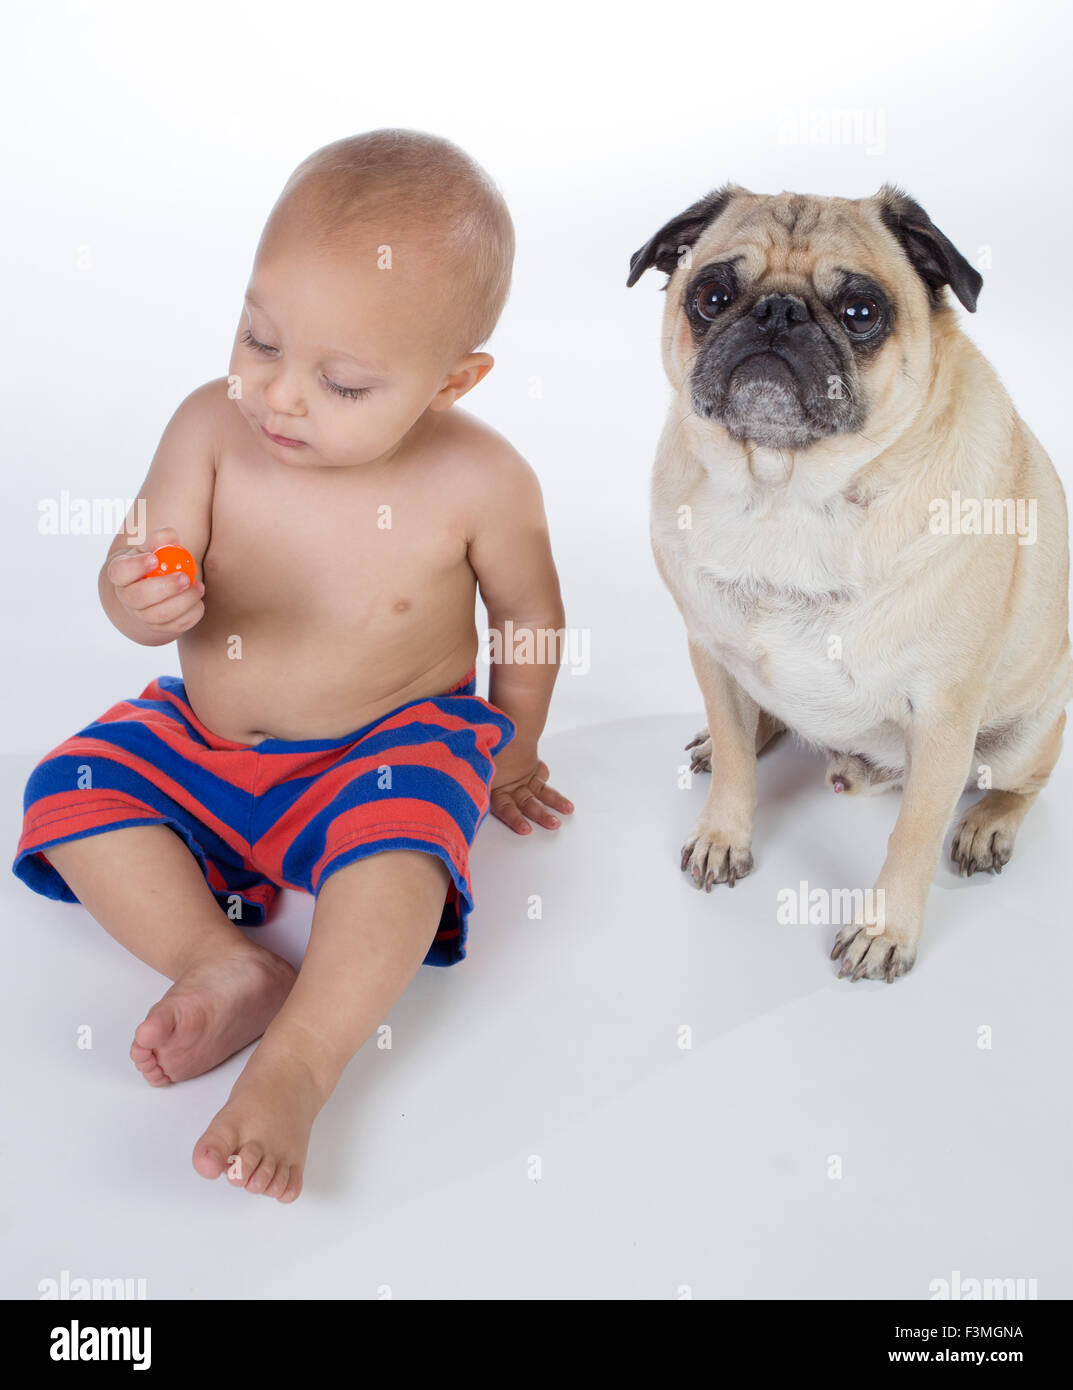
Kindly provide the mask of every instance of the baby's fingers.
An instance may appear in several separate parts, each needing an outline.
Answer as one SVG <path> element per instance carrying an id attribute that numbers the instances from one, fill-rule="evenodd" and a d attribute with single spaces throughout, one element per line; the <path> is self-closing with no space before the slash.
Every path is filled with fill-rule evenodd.
<path id="1" fill-rule="evenodd" d="M 566 814 L 572 813 L 575 808 L 573 804 L 563 795 L 546 783 L 536 790 L 540 800 L 555 809 Z"/>
<path id="2" fill-rule="evenodd" d="M 137 615 L 143 622 L 156 629 L 178 633 L 194 626 L 204 614 L 204 604 L 202 600 L 205 587 L 198 582 L 189 586 L 186 591 L 143 609 Z"/>
<path id="3" fill-rule="evenodd" d="M 142 552 L 124 552 L 113 557 L 107 566 L 106 575 L 109 581 L 118 587 L 122 587 L 135 583 L 158 566 L 158 560 L 155 554 Z"/>
<path id="4" fill-rule="evenodd" d="M 184 572 L 180 571 L 171 574 L 142 579 L 122 589 L 121 600 L 125 607 L 145 620 L 156 621 L 159 615 L 157 610 L 170 603 L 175 607 L 173 600 L 187 599 L 194 594 L 200 599 L 204 592 L 204 585 L 199 581 L 192 582 Z"/>
<path id="5" fill-rule="evenodd" d="M 500 798 L 497 810 L 493 794 L 493 807 L 500 819 L 521 833 L 529 833 L 530 829 L 526 817 L 548 829 L 556 829 L 561 822 L 544 806 L 539 798 L 529 786 L 523 785 L 498 794 Z"/>
<path id="6" fill-rule="evenodd" d="M 530 834 L 531 827 L 514 800 L 512 793 L 504 791 L 492 792 L 491 801 L 491 812 L 517 833 Z"/>
<path id="7" fill-rule="evenodd" d="M 515 793 L 516 803 L 525 816 L 548 829 L 556 829 L 561 822 L 542 803 L 542 798 L 546 797 L 546 786 L 540 790 L 539 797 L 528 787 L 521 787 Z"/>

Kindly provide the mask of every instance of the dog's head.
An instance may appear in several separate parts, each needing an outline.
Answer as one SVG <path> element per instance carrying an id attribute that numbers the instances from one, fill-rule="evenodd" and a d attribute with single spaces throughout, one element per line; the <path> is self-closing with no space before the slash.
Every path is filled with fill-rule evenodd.
<path id="1" fill-rule="evenodd" d="M 854 200 L 783 193 L 764 197 L 730 183 L 704 197 L 664 225 L 630 259 L 629 287 L 651 266 L 667 273 L 663 341 L 663 365 L 684 406 L 710 429 L 720 427 L 741 444 L 768 449 L 853 456 L 859 439 L 861 459 L 878 451 L 869 444 L 895 438 L 917 412 L 929 385 L 931 345 L 938 315 L 949 316 L 945 285 L 973 312 L 983 279 L 906 192 L 887 184 L 869 198 Z"/>

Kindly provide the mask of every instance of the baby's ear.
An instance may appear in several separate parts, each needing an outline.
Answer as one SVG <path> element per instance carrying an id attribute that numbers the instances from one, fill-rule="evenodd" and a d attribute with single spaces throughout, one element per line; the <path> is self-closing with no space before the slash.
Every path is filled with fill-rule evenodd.
<path id="1" fill-rule="evenodd" d="M 736 186 L 729 183 L 711 192 L 669 221 L 652 236 L 649 241 L 631 256 L 627 287 L 632 287 L 646 270 L 653 266 L 671 276 L 678 267 L 681 251 L 694 245 L 704 229 L 722 214 L 736 190 Z"/>

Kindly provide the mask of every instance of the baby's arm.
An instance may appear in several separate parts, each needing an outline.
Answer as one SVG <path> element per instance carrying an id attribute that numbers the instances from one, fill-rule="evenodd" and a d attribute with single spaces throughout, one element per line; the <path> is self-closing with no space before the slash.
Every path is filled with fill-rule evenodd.
<path id="1" fill-rule="evenodd" d="M 215 467 L 215 426 L 223 384 L 219 379 L 199 387 L 183 400 L 165 429 L 141 489 L 135 511 L 126 517 L 125 526 L 114 539 L 99 575 L 98 588 L 104 611 L 120 632 L 142 645 L 165 645 L 196 624 L 203 614 L 204 585 L 199 578 L 191 585 L 182 574 L 143 578 L 157 563 L 150 556 L 154 547 L 170 543 L 184 546 L 194 558 L 199 574 L 210 537 Z M 140 522 L 145 532 L 135 531 Z"/>
<path id="2" fill-rule="evenodd" d="M 468 553 L 488 615 L 488 627 L 504 643 L 511 638 L 512 662 L 492 660 L 488 700 L 515 721 L 518 734 L 496 760 L 496 775 L 492 785 L 492 812 L 521 834 L 530 831 L 526 816 L 551 829 L 559 823 L 546 807 L 569 813 L 574 806 L 547 784 L 548 768 L 539 760 L 538 749 L 562 655 L 554 635 L 565 631 L 565 617 L 539 482 L 533 468 L 498 434 L 493 442 L 484 444 L 473 464 L 477 482 Z M 525 629 L 531 630 L 534 660 L 518 661 L 517 645 Z"/>

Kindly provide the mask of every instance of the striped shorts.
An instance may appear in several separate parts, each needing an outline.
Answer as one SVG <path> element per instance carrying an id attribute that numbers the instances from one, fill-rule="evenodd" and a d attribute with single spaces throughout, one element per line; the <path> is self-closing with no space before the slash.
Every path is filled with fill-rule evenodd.
<path id="1" fill-rule="evenodd" d="M 216 901 L 242 926 L 261 925 L 281 886 L 316 894 L 332 872 L 367 856 L 395 848 L 425 851 L 441 858 L 451 873 L 442 918 L 424 963 L 446 967 L 466 957 L 467 918 L 474 907 L 468 866 L 470 845 L 489 807 L 494 758 L 515 736 L 516 726 L 508 716 L 475 693 L 475 669 L 442 695 L 413 700 L 342 738 L 291 741 L 269 738 L 253 746 L 220 738 L 200 722 L 187 701 L 183 680 L 169 675 L 153 680 L 138 698 L 120 702 L 46 755 L 32 772 L 24 794 L 24 824 L 12 871 L 28 886 L 47 897 L 73 903 L 77 898 L 41 851 L 70 840 L 133 825 L 166 824 L 181 837 L 197 860 Z"/>

